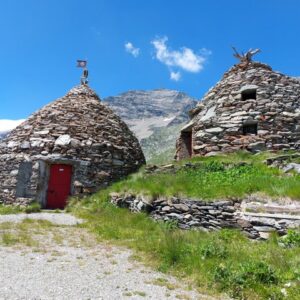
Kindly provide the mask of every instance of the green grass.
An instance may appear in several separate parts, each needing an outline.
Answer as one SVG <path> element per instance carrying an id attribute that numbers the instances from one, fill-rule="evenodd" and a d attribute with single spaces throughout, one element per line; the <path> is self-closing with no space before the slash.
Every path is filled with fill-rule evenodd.
<path id="1" fill-rule="evenodd" d="M 36 213 L 41 211 L 41 205 L 39 204 L 40 203 L 34 202 L 32 203 L 26 207 L 25 207 L 24 211 L 27 213 Z"/>
<path id="2" fill-rule="evenodd" d="M 158 153 L 154 155 L 153 154 L 149 160 L 147 160 L 148 165 L 149 164 L 164 164 L 172 162 L 173 158 L 174 160 L 175 149 L 175 145 L 174 147 L 170 147 L 170 148 L 160 153 Z"/>
<path id="3" fill-rule="evenodd" d="M 138 257 L 142 257 L 144 262 L 163 272 L 170 273 L 196 285 L 202 292 L 214 294 L 227 293 L 232 297 L 239 299 L 299 299 L 300 289 L 300 260 L 299 233 L 291 232 L 285 241 L 273 234 L 271 239 L 265 242 L 255 242 L 248 239 L 239 231 L 231 230 L 222 230 L 218 232 L 182 231 L 178 229 L 171 223 L 157 223 L 150 219 L 147 215 L 131 213 L 125 209 L 116 208 L 109 203 L 109 192 L 128 192 L 145 194 L 154 197 L 163 195 L 168 196 L 181 195 L 201 199 L 213 200 L 218 198 L 239 197 L 258 192 L 275 197 L 288 196 L 295 199 L 300 199 L 300 176 L 294 174 L 286 175 L 277 169 L 268 167 L 262 162 L 271 154 L 265 153 L 253 156 L 242 152 L 230 155 L 210 158 L 193 158 L 192 160 L 179 162 L 179 166 L 188 163 L 198 164 L 196 168 L 183 169 L 175 173 L 164 173 L 149 175 L 142 170 L 122 181 L 115 183 L 111 187 L 81 201 L 74 199 L 69 208 L 78 216 L 87 220 L 82 226 L 86 227 L 101 240 L 108 240 L 115 244 L 125 246 L 133 249 Z M 286 292 L 288 297 L 283 297 Z"/>
<path id="4" fill-rule="evenodd" d="M 18 206 L 8 205 L 4 205 L 0 204 L 0 215 L 12 214 L 21 213 L 23 209 Z"/>
<path id="5" fill-rule="evenodd" d="M 21 246 L 34 247 L 36 250 L 40 245 L 40 236 L 43 236 L 43 240 L 50 233 L 54 241 L 58 244 L 60 243 L 60 235 L 58 229 L 57 231 L 58 226 L 51 223 L 51 222 L 44 220 L 39 220 L 25 219 L 19 223 L 9 223 L 11 222 L 0 223 L 0 246 Z"/>
<path id="6" fill-rule="evenodd" d="M 262 161 L 270 154 L 266 153 L 254 156 L 242 152 L 235 154 L 210 158 L 195 158 L 189 161 L 184 161 L 177 164 L 182 165 L 188 162 L 200 165 L 196 168 L 185 169 L 175 173 L 145 174 L 143 170 L 113 185 L 111 190 L 123 193 L 128 192 L 148 195 L 154 198 L 158 196 L 185 196 L 193 198 L 208 199 L 227 198 L 234 197 L 236 198 L 255 193 L 260 193 L 268 195 L 275 198 L 282 197 L 289 197 L 300 200 L 300 176 L 295 174 L 287 176 L 278 169 L 266 166 Z"/>
<path id="7" fill-rule="evenodd" d="M 10 222 L 0 224 L 0 245 L 6 246 L 23 245 L 33 247 L 38 245 L 37 241 L 33 237 L 33 233 L 39 232 L 43 229 L 44 230 L 48 229 L 52 227 L 52 223 L 42 220 L 37 221 L 29 219 L 25 219 L 20 223 L 8 223 Z"/>
<path id="8" fill-rule="evenodd" d="M 284 247 L 277 236 L 273 236 L 268 242 L 254 242 L 249 240 L 236 230 L 224 230 L 208 233 L 197 231 L 181 231 L 170 224 L 156 223 L 144 214 L 133 214 L 125 209 L 117 208 L 108 203 L 108 190 L 79 202 L 73 203 L 71 208 L 76 215 L 87 220 L 82 226 L 86 227 L 101 240 L 107 240 L 117 245 L 125 246 L 134 250 L 138 256 L 143 258 L 144 262 L 160 271 L 172 274 L 195 285 L 202 292 L 217 295 L 224 292 L 237 299 L 284 299 L 281 289 L 285 288 L 288 294 L 287 299 L 297 299 L 300 292 L 300 247 L 296 245 L 292 247 Z M 285 284 L 291 285 L 286 288 Z"/>
<path id="9" fill-rule="evenodd" d="M 35 202 L 34 202 L 29 205 L 25 207 L 22 207 L 14 205 L 4 205 L 0 204 L 0 215 L 14 214 L 21 213 L 32 213 L 39 212 L 41 211 L 41 207 L 39 203 Z"/>
<path id="10" fill-rule="evenodd" d="M 141 146 L 147 161 L 147 163 L 165 163 L 173 160 L 175 152 L 175 146 L 177 137 L 180 130 L 186 123 L 179 124 L 165 127 L 156 127 L 152 128 L 153 134 L 148 137 L 141 140 Z"/>

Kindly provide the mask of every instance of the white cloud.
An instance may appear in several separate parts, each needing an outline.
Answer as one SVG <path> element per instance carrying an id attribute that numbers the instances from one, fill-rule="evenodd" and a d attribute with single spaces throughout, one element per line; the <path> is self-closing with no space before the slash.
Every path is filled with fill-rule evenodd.
<path id="1" fill-rule="evenodd" d="M 196 54 L 192 49 L 185 47 L 180 48 L 180 50 L 173 50 L 168 48 L 167 44 L 168 38 L 164 37 L 155 39 L 151 42 L 155 48 L 156 53 L 155 54 L 157 59 L 164 64 L 170 67 L 177 67 L 189 72 L 196 73 L 200 72 L 203 68 L 203 66 L 207 58 L 211 53 L 210 51 L 204 48 L 199 51 L 199 54 Z"/>
<path id="2" fill-rule="evenodd" d="M 25 119 L 17 120 L 10 120 L 2 119 L 4 120 L 0 120 L 0 132 L 4 132 L 9 131 L 13 129 L 23 122 L 24 120 Z"/>
<path id="3" fill-rule="evenodd" d="M 125 49 L 127 52 L 131 54 L 135 57 L 137 57 L 140 53 L 140 49 L 135 47 L 134 46 L 131 42 L 127 42 L 126 44 L 125 42 Z"/>
<path id="4" fill-rule="evenodd" d="M 181 73 L 178 71 L 179 72 L 175 72 L 171 71 L 170 74 L 170 79 L 175 81 L 179 81 L 181 77 Z"/>

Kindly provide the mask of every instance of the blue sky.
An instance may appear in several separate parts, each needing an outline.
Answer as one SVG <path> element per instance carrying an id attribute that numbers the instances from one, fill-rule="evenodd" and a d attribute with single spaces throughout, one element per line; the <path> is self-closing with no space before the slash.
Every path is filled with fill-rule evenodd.
<path id="1" fill-rule="evenodd" d="M 261 48 L 262 52 L 256 56 L 257 60 L 270 64 L 274 69 L 293 76 L 300 76 L 300 0 L 250 0 L 246 1 L 226 0 L 222 1 L 180 0 L 100 0 L 96 1 L 58 0 L 0 0 L 1 67 L 0 78 L 0 119 L 17 119 L 24 118 L 47 103 L 63 95 L 73 86 L 78 84 L 81 71 L 76 66 L 76 59 L 88 59 L 90 75 L 90 86 L 96 90 L 102 98 L 133 89 L 144 89 L 165 88 L 181 90 L 196 98 L 201 98 L 206 91 L 219 80 L 223 73 L 237 61 L 232 55 L 231 44 L 242 50 L 253 48 Z"/>

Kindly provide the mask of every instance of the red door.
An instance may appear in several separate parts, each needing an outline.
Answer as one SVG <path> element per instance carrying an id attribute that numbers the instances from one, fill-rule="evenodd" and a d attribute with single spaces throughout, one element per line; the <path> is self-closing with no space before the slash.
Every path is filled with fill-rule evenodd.
<path id="1" fill-rule="evenodd" d="M 47 197 L 47 201 L 46 208 L 51 209 L 62 209 L 66 206 L 67 200 L 70 194 L 71 187 L 72 167 L 71 165 L 55 164 L 50 166 L 50 175 L 48 185 Z"/>

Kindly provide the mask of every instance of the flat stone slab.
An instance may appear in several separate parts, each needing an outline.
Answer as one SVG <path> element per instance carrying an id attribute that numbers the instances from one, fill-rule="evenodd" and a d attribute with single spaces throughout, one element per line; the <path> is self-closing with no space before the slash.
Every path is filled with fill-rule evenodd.
<path id="1" fill-rule="evenodd" d="M 26 219 L 39 220 L 45 220 L 57 225 L 65 225 L 72 226 L 83 223 L 83 220 L 66 213 L 54 213 L 40 212 L 42 213 L 38 213 L 24 214 L 26 213 L 16 214 L 0 215 L 0 223 L 10 222 L 15 223 L 19 223 Z"/>
<path id="2" fill-rule="evenodd" d="M 263 232 L 271 232 L 276 230 L 276 229 L 270 226 L 253 226 L 253 227 L 256 231 Z"/>
<path id="3" fill-rule="evenodd" d="M 263 213 L 259 213 L 243 212 L 243 213 L 245 216 L 260 217 L 276 219 L 280 219 L 295 220 L 299 220 L 300 222 L 300 214 L 299 216 L 284 214 L 273 214 Z"/>

